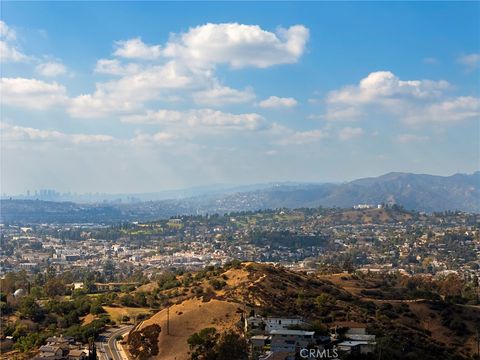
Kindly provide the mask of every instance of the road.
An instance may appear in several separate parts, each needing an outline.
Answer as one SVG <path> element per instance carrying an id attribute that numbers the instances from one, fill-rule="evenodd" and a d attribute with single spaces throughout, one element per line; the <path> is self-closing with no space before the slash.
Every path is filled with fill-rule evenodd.
<path id="1" fill-rule="evenodd" d="M 120 351 L 118 347 L 116 338 L 119 336 L 123 336 L 131 330 L 133 326 L 129 325 L 127 326 L 123 326 L 119 328 L 112 328 L 107 330 L 100 335 L 96 343 L 97 351 L 98 356 L 100 360 L 128 360 L 124 353 Z"/>

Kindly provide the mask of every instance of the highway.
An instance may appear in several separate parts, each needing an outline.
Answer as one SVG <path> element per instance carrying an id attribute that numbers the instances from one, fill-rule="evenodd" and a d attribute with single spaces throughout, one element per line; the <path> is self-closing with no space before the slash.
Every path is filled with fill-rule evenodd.
<path id="1" fill-rule="evenodd" d="M 116 338 L 119 336 L 123 336 L 131 330 L 133 326 L 130 325 L 117 328 L 110 328 L 100 335 L 96 343 L 97 350 L 97 354 L 100 360 L 129 360 L 123 352 L 118 349 Z"/>

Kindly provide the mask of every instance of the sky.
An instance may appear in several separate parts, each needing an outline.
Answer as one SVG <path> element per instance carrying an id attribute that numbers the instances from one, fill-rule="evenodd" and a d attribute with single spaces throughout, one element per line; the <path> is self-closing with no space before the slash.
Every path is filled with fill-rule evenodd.
<path id="1" fill-rule="evenodd" d="M 44 188 L 75 192 L 140 193 L 214 184 L 249 184 L 286 181 L 313 182 L 344 181 L 396 171 L 445 175 L 474 172 L 480 169 L 480 2 L 240 2 L 2 2 L 0 27 L 1 93 L 1 194 L 17 194 Z"/>

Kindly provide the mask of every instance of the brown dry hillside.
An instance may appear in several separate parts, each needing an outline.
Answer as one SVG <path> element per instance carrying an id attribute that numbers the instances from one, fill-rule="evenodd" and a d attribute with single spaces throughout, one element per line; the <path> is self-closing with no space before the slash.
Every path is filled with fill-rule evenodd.
<path id="1" fill-rule="evenodd" d="M 207 302 L 197 299 L 189 299 L 180 304 L 171 306 L 168 311 L 170 320 L 169 323 L 169 334 L 167 334 L 167 309 L 160 311 L 150 319 L 144 322 L 140 325 L 140 329 L 152 324 L 156 324 L 160 325 L 162 330 L 159 337 L 159 353 L 154 359 L 171 360 L 184 360 L 188 359 L 188 351 L 187 340 L 190 335 L 203 329 L 209 327 L 214 327 L 220 332 L 233 328 L 240 319 L 239 308 L 238 304 L 214 299 Z"/>
<path id="2" fill-rule="evenodd" d="M 352 275 L 326 276 L 296 272 L 272 265 L 252 263 L 245 263 L 231 268 L 208 270 L 192 275 L 192 281 L 177 288 L 163 291 L 162 295 L 168 298 L 170 323 L 167 335 L 167 308 L 163 309 L 139 325 L 135 331 L 153 324 L 160 324 L 159 353 L 154 358 L 158 360 L 189 360 L 187 339 L 194 333 L 208 327 L 214 327 L 221 332 L 230 329 L 240 329 L 239 324 L 242 314 L 247 314 L 252 310 L 259 314 L 288 316 L 299 315 L 318 328 L 327 329 L 334 326 L 347 326 L 351 324 L 362 324 L 367 327 L 370 333 L 376 334 L 379 340 L 391 354 L 391 359 L 402 358 L 402 349 L 410 348 L 410 355 L 405 358 L 440 359 L 465 359 L 472 355 L 474 348 L 475 325 L 480 323 L 480 309 L 447 303 L 441 300 L 407 299 L 386 299 L 372 298 L 362 295 L 362 289 L 379 287 L 374 278 L 361 280 Z M 186 275 L 182 275 L 178 280 L 184 280 Z"/>

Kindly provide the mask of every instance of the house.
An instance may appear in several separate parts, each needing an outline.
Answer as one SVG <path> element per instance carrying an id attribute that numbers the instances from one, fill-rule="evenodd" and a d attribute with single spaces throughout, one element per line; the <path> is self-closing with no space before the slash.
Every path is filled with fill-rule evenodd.
<path id="1" fill-rule="evenodd" d="M 273 353 L 278 352 L 295 352 L 300 349 L 305 348 L 309 345 L 314 343 L 314 331 L 292 330 L 288 330 L 282 329 L 280 330 L 274 330 L 270 331 L 271 341 L 271 350 Z"/>
<path id="2" fill-rule="evenodd" d="M 263 351 L 265 347 L 270 341 L 271 340 L 270 336 L 264 335 L 255 335 L 257 336 L 252 336 L 250 339 L 251 344 L 254 351 Z"/>
<path id="3" fill-rule="evenodd" d="M 349 334 L 348 331 L 344 336 L 348 339 L 337 344 L 340 351 L 348 353 L 364 354 L 373 353 L 375 349 L 376 344 L 375 339 L 375 335 L 361 334 L 357 334 L 353 333 Z"/>
<path id="4" fill-rule="evenodd" d="M 367 341 L 354 341 L 348 340 L 350 341 L 344 341 L 337 344 L 338 349 L 343 352 L 350 354 L 352 353 L 361 354 L 366 354 L 371 353 L 375 350 L 375 345 L 370 343 Z"/>
<path id="5" fill-rule="evenodd" d="M 301 317 L 266 317 L 266 318 L 256 315 L 257 316 L 252 316 L 245 319 L 245 331 L 250 331 L 258 329 L 263 330 L 267 333 L 269 333 L 273 330 L 289 329 L 294 326 L 298 326 L 305 325 L 305 323 Z"/>
<path id="6" fill-rule="evenodd" d="M 61 336 L 59 337 L 55 336 L 51 336 L 46 339 L 46 343 L 47 345 L 56 346 L 66 345 L 73 344 L 75 341 L 73 337 L 65 337 Z"/>
<path id="7" fill-rule="evenodd" d="M 268 317 L 264 319 L 265 327 L 265 331 L 270 332 L 273 330 L 277 330 L 288 329 L 293 326 L 299 326 L 305 324 L 305 323 L 301 317 Z"/>
<path id="8" fill-rule="evenodd" d="M 41 358 L 45 358 L 57 360 L 63 359 L 64 357 L 63 349 L 59 346 L 44 345 L 40 347 L 40 353 L 38 357 Z"/>
<path id="9" fill-rule="evenodd" d="M 71 349 L 69 353 L 67 359 L 70 360 L 86 360 L 87 358 L 87 354 L 86 350 L 80 349 Z"/>

